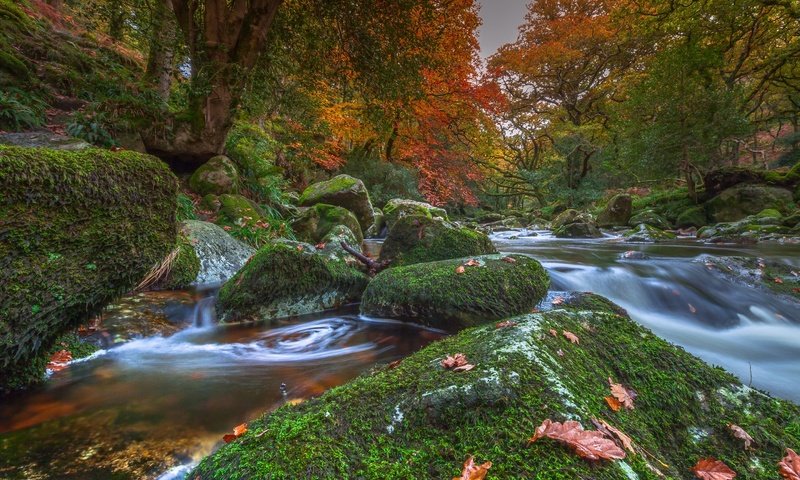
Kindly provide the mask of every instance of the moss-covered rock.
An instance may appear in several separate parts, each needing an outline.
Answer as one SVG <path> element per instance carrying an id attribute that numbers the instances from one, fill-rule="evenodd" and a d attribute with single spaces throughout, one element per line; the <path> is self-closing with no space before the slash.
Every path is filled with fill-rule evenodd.
<path id="1" fill-rule="evenodd" d="M 229 194 L 224 194 L 217 197 L 212 195 L 204 197 L 203 204 L 213 207 L 218 204 L 218 214 L 217 223 L 224 226 L 240 226 L 254 223 L 263 218 L 263 212 L 256 203 L 241 195 Z"/>
<path id="2" fill-rule="evenodd" d="M 755 243 L 765 241 L 781 239 L 794 236 L 789 227 L 783 226 L 783 218 L 768 216 L 760 217 L 756 215 L 752 215 L 735 222 L 723 222 L 701 228 L 697 233 L 697 237 L 712 243 Z"/>
<path id="3" fill-rule="evenodd" d="M 632 197 L 628 194 L 618 194 L 611 198 L 606 206 L 597 217 L 597 225 L 601 227 L 626 226 L 632 214 Z"/>
<path id="4" fill-rule="evenodd" d="M 325 204 L 338 206 L 346 209 L 353 213 L 358 220 L 361 230 L 364 231 L 370 228 L 374 222 L 374 213 L 367 189 L 362 181 L 348 175 L 338 175 L 329 180 L 317 183 L 310 186 L 303 192 L 299 200 L 299 205 L 309 207 L 318 204 Z"/>
<path id="5" fill-rule="evenodd" d="M 460 227 L 446 221 L 425 216 L 418 216 L 412 215 L 401 217 L 392 227 L 382 247 L 380 257 L 380 261 L 389 261 L 395 266 L 495 253 L 496 249 L 486 234 L 464 227 Z"/>
<path id="6" fill-rule="evenodd" d="M 676 235 L 670 232 L 666 232 L 656 227 L 642 223 L 630 231 L 625 233 L 624 236 L 628 242 L 641 242 L 648 243 L 675 239 Z"/>
<path id="7" fill-rule="evenodd" d="M 671 225 L 667 219 L 650 208 L 637 213 L 630 218 L 628 225 L 632 227 L 635 227 L 641 224 L 645 224 L 664 230 L 670 229 Z"/>
<path id="8" fill-rule="evenodd" d="M 291 226 L 299 240 L 315 244 L 321 242 L 331 232 L 333 228 L 339 225 L 346 226 L 357 238 L 359 245 L 363 238 L 362 230 L 358 221 L 352 212 L 342 207 L 319 203 L 311 207 L 306 209 L 293 221 Z"/>
<path id="9" fill-rule="evenodd" d="M 118 295 L 138 283 L 152 267 L 162 261 L 174 246 L 177 234 L 176 215 L 177 181 L 166 166 L 156 158 L 135 153 L 89 149 L 73 152 L 0 146 L 0 189 L 4 192 L 0 204 L 0 308 L 0 389 L 23 385 L 41 378 L 44 364 L 43 355 L 59 335 L 82 322 Z"/>
<path id="10" fill-rule="evenodd" d="M 200 479 L 293 478 L 436 479 L 457 477 L 466 458 L 472 455 L 478 463 L 492 461 L 488 478 L 511 479 L 515 478 L 624 480 L 658 478 L 653 468 L 666 478 L 689 478 L 691 469 L 701 457 L 721 458 L 743 478 L 758 480 L 776 479 L 777 463 L 788 447 L 800 444 L 800 408 L 744 386 L 733 376 L 656 337 L 600 298 L 582 296 L 576 306 L 516 317 L 512 326 L 501 328 L 490 325 L 470 329 L 433 344 L 390 368 L 381 368 L 302 404 L 283 407 L 249 424 L 247 433 L 202 461 L 190 477 Z M 639 452 L 619 461 L 588 462 L 560 443 L 547 439 L 528 444 L 536 427 L 549 418 L 555 421 L 575 420 L 593 431 L 592 418 L 602 419 L 630 436 Z M 611 411 L 604 398 L 610 394 L 608 378 L 638 392 L 634 410 Z M 441 360 L 456 353 L 464 353 L 475 369 L 458 373 L 441 368 Z M 728 424 L 738 424 L 753 436 L 758 447 L 748 451 L 729 431 Z M 580 344 L 575 346 L 560 334 L 565 330 L 577 334 Z"/>
<path id="11" fill-rule="evenodd" d="M 332 260 L 343 261 L 349 265 L 355 267 L 362 267 L 361 262 L 343 248 L 342 243 L 346 244 L 351 248 L 362 254 L 363 252 L 361 246 L 363 242 L 358 240 L 355 234 L 347 227 L 343 225 L 337 225 L 331 229 L 316 247 L 319 254 L 326 256 Z"/>
<path id="12" fill-rule="evenodd" d="M 264 320 L 313 313 L 335 308 L 358 301 L 368 282 L 368 278 L 364 274 L 340 261 L 335 261 L 323 255 L 318 254 L 312 245 L 286 241 L 271 243 L 261 248 L 236 275 L 225 283 L 219 293 L 217 307 L 221 320 L 226 322 Z"/>
<path id="13" fill-rule="evenodd" d="M 783 188 L 749 184 L 740 184 L 725 190 L 705 204 L 709 218 L 715 222 L 730 222 L 740 220 L 746 216 L 756 214 L 765 209 L 775 209 L 785 213 L 795 206 L 791 192 Z"/>
<path id="14" fill-rule="evenodd" d="M 693 206 L 682 211 L 678 216 L 675 222 L 675 226 L 678 228 L 685 228 L 694 227 L 698 228 L 708 224 L 708 218 L 705 209 L 701 206 Z"/>
<path id="15" fill-rule="evenodd" d="M 553 221 L 551 227 L 555 236 L 562 238 L 598 238 L 602 236 L 594 220 L 590 214 L 579 212 L 573 209 L 568 209 L 557 216 Z"/>
<path id="16" fill-rule="evenodd" d="M 210 159 L 196 170 L 190 178 L 189 183 L 191 189 L 196 193 L 203 196 L 210 194 L 216 195 L 231 194 L 235 194 L 239 192 L 239 175 L 233 162 L 227 157 L 222 155 L 218 155 Z"/>
<path id="17" fill-rule="evenodd" d="M 753 257 L 721 257 L 709 255 L 704 255 L 697 258 L 694 262 L 703 264 L 706 268 L 728 280 L 790 298 L 800 301 L 800 279 L 791 265 L 776 260 Z"/>
<path id="18" fill-rule="evenodd" d="M 176 252 L 168 273 L 159 286 L 166 289 L 177 289 L 187 287 L 195 282 L 200 272 L 201 263 L 193 245 L 186 233 L 181 232 L 178 236 L 175 248 Z"/>
<path id="19" fill-rule="evenodd" d="M 390 230 L 400 218 L 407 216 L 424 216 L 430 218 L 439 217 L 446 220 L 448 219 L 446 211 L 442 208 L 432 206 L 428 203 L 406 199 L 398 199 L 391 199 L 384 207 L 383 211 L 387 226 Z"/>
<path id="20" fill-rule="evenodd" d="M 410 265 L 384 270 L 373 279 L 364 293 L 361 306 L 361 313 L 373 316 L 406 320 L 432 327 L 453 331 L 530 311 L 544 296 L 549 286 L 549 278 L 539 262 L 523 255 L 489 255 Z M 472 259 L 478 265 L 464 265 Z"/>

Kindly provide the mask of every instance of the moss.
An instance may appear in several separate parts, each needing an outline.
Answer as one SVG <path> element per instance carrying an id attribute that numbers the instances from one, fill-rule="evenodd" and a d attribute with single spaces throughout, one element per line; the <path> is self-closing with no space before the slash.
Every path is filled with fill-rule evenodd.
<path id="1" fill-rule="evenodd" d="M 487 236 L 483 233 L 463 227 L 459 227 L 444 221 L 421 216 L 410 215 L 400 218 L 390 230 L 381 250 L 380 257 L 381 261 L 391 261 L 393 266 L 397 266 L 471 256 L 495 253 L 496 249 Z"/>
<path id="2" fill-rule="evenodd" d="M 191 189 L 196 193 L 200 195 L 205 195 L 212 194 L 216 195 L 229 194 L 236 194 L 239 190 L 239 175 L 235 166 L 230 159 L 222 155 L 218 155 L 210 159 L 196 170 L 190 178 L 189 183 Z"/>
<path id="3" fill-rule="evenodd" d="M 676 235 L 670 232 L 664 231 L 656 227 L 644 223 L 639 225 L 624 235 L 627 240 L 633 242 L 652 242 L 675 239 Z"/>
<path id="4" fill-rule="evenodd" d="M 606 309 L 594 312 L 571 308 L 517 317 L 515 326 L 498 329 L 491 325 L 471 329 L 433 344 L 391 368 L 381 368 L 302 404 L 284 407 L 249 424 L 247 434 L 202 461 L 189 478 L 208 479 L 264 478 L 272 479 L 315 478 L 319 479 L 450 478 L 457 476 L 466 457 L 473 454 L 478 462 L 493 461 L 489 476 L 497 479 L 531 478 L 551 480 L 657 478 L 648 465 L 660 469 L 667 478 L 688 478 L 689 469 L 702 457 L 719 457 L 745 478 L 759 480 L 776 478 L 776 464 L 787 446 L 800 443 L 794 426 L 800 413 L 799 408 L 743 386 L 734 377 L 661 340 L 631 320 Z M 573 418 L 592 430 L 591 417 L 602 418 L 627 433 L 646 454 L 630 455 L 622 462 L 588 462 L 553 440 L 543 439 L 528 445 L 535 428 L 546 418 L 561 421 Z M 608 377 L 637 391 L 636 409 L 612 412 L 603 398 L 609 394 Z M 455 373 L 438 366 L 445 355 L 463 352 L 476 367 L 469 372 Z M 738 424 L 754 436 L 759 448 L 749 452 L 727 431 L 727 423 Z M 574 331 L 580 338 L 580 345 L 570 344 L 565 338 L 548 334 L 549 329 Z M 701 438 L 692 435 L 696 431 L 708 432 Z"/>
<path id="5" fill-rule="evenodd" d="M 783 188 L 746 184 L 741 184 L 725 190 L 704 205 L 709 218 L 716 222 L 727 222 L 739 220 L 749 215 L 754 215 L 765 209 L 775 209 L 786 214 L 793 206 L 792 192 Z"/>
<path id="6" fill-rule="evenodd" d="M 705 209 L 702 207 L 694 206 L 696 207 L 691 207 L 681 212 L 674 221 L 676 228 L 699 227 L 704 226 L 708 224 L 708 220 Z"/>
<path id="7" fill-rule="evenodd" d="M 0 273 L 4 277 L 0 282 L 0 362 L 5 374 L 0 382 L 0 390 L 12 383 L 19 385 L 41 377 L 42 356 L 60 334 L 74 327 L 96 312 L 108 302 L 140 281 L 150 268 L 162 260 L 174 245 L 177 229 L 175 217 L 177 182 L 166 166 L 156 158 L 132 152 L 114 152 L 90 149 L 72 152 L 0 146 L 0 188 L 4 193 L 0 206 Z M 13 379 L 34 363 L 38 373 Z"/>
<path id="8" fill-rule="evenodd" d="M 197 215 L 195 211 L 195 207 L 194 202 L 192 198 L 183 193 L 179 193 L 177 197 L 177 203 L 178 207 L 176 215 L 177 221 L 180 222 L 187 220 L 197 220 Z"/>
<path id="9" fill-rule="evenodd" d="M 200 271 L 201 264 L 194 247 L 188 237 L 182 232 L 178 237 L 175 247 L 178 251 L 177 255 L 173 261 L 170 271 L 165 280 L 161 283 L 161 287 L 168 289 L 177 289 L 186 287 L 195 282 Z"/>
<path id="10" fill-rule="evenodd" d="M 513 255 L 506 257 L 499 255 L 473 257 L 481 265 L 464 267 L 464 272 L 460 274 L 455 270 L 464 264 L 469 258 L 440 261 L 393 268 L 383 271 L 374 278 L 364 293 L 361 308 L 362 313 L 373 316 L 405 319 L 428 326 L 450 330 L 457 330 L 529 311 L 544 297 L 549 285 L 549 278 L 539 262 L 523 255 Z"/>
<path id="11" fill-rule="evenodd" d="M 430 218 L 436 217 L 440 217 L 446 220 L 448 219 L 447 213 L 443 208 L 436 207 L 424 202 L 402 199 L 392 199 L 384 206 L 383 213 L 386 219 L 386 222 L 390 230 L 399 218 L 412 215 L 423 216 Z M 498 221 L 504 217 L 500 215 Z"/>
<path id="12" fill-rule="evenodd" d="M 262 247 L 237 274 L 225 283 L 219 293 L 217 308 L 224 321 L 263 320 L 322 311 L 358 301 L 368 281 L 366 276 L 343 262 L 335 261 L 317 253 L 314 247 L 293 242 L 275 242 Z"/>
<path id="13" fill-rule="evenodd" d="M 362 181 L 348 175 L 338 175 L 329 180 L 314 184 L 305 189 L 299 198 L 299 205 L 309 207 L 319 204 L 325 204 L 337 206 L 347 209 L 354 214 L 358 221 L 362 231 L 369 229 L 374 222 L 374 213 L 368 192 Z"/>
<path id="14" fill-rule="evenodd" d="M 0 51 L 0 70 L 4 70 L 22 80 L 26 80 L 30 76 L 30 72 L 24 62 L 14 55 L 9 52 L 4 52 Z"/>
<path id="15" fill-rule="evenodd" d="M 601 211 L 597 217 L 597 224 L 601 227 L 623 226 L 627 225 L 632 213 L 632 199 L 630 194 L 618 194 L 611 198 L 605 208 Z"/>
<path id="16" fill-rule="evenodd" d="M 208 198 L 208 204 L 214 203 L 214 199 L 219 202 L 219 214 L 217 223 L 223 226 L 240 226 L 246 223 L 252 223 L 257 221 L 263 217 L 263 213 L 255 203 L 243 196 L 231 194 L 223 194 L 216 198 L 207 196 L 203 200 L 204 204 L 207 204 L 206 199 Z"/>
<path id="17" fill-rule="evenodd" d="M 363 241 L 363 234 L 358 220 L 352 212 L 342 207 L 320 203 L 318 203 L 304 211 L 300 216 L 292 222 L 292 227 L 298 239 L 315 244 L 321 242 L 335 226 L 344 225 L 354 234 L 359 244 Z"/>
<path id="18" fill-rule="evenodd" d="M 755 215 L 758 218 L 781 218 L 782 216 L 781 212 L 775 209 L 765 209 Z"/>

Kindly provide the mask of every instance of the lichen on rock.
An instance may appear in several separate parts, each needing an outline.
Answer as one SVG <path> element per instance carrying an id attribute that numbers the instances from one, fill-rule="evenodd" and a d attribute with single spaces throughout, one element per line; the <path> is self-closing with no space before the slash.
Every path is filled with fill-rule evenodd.
<path id="1" fill-rule="evenodd" d="M 299 200 L 299 205 L 309 207 L 319 204 L 325 204 L 337 206 L 347 209 L 355 215 L 363 232 L 367 230 L 374 224 L 374 213 L 367 189 L 362 181 L 348 175 L 338 175 L 329 180 L 313 184 L 304 190 Z"/>

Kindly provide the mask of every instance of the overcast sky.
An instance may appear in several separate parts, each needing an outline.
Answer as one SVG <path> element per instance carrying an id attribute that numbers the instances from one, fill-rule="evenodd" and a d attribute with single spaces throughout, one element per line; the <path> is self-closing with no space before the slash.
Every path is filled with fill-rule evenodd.
<path id="1" fill-rule="evenodd" d="M 530 0 L 479 0 L 483 22 L 479 34 L 482 58 L 486 58 L 492 54 L 502 45 L 516 40 L 519 25 L 523 23 L 527 5 Z"/>

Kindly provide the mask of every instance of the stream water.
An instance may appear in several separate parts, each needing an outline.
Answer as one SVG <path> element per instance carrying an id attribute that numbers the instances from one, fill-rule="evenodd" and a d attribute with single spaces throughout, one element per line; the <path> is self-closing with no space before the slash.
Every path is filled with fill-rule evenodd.
<path id="1" fill-rule="evenodd" d="M 145 330 L 145 336 L 105 350 L 54 374 L 44 386 L 0 400 L 0 478 L 135 478 L 180 477 L 186 466 L 209 453 L 232 428 L 282 404 L 317 395 L 356 376 L 376 364 L 400 358 L 441 337 L 442 333 L 393 322 L 366 318 L 347 312 L 293 320 L 274 325 L 220 326 L 214 323 L 212 290 L 206 293 L 170 292 L 128 298 L 110 309 L 95 337 L 111 345 L 132 335 L 113 331 L 115 325 L 135 323 L 158 327 Z M 614 237 L 587 241 L 553 239 L 547 232 L 520 232 L 497 233 L 493 238 L 501 251 L 530 254 L 541 261 L 552 275 L 552 290 L 594 291 L 626 307 L 633 319 L 709 362 L 725 367 L 745 382 L 800 403 L 800 304 L 719 278 L 696 259 L 702 254 L 748 256 L 778 259 L 800 268 L 800 246 L 710 246 L 687 240 L 655 245 L 627 244 Z M 620 254 L 632 250 L 643 252 L 648 259 L 626 260 Z"/>

